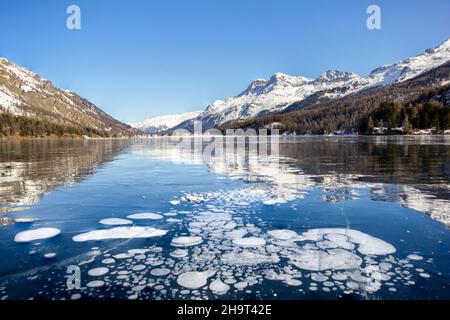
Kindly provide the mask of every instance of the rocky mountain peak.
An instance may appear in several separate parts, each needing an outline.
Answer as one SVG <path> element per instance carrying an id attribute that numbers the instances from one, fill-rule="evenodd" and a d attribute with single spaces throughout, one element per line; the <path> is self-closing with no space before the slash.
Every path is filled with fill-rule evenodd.
<path id="1" fill-rule="evenodd" d="M 15 115 L 40 118 L 61 124 L 77 127 L 90 128 L 103 131 L 113 135 L 128 135 L 138 133 L 138 131 L 116 120 L 85 99 L 72 92 L 58 88 L 49 81 L 29 70 L 13 63 L 4 58 L 0 58 L 0 112 L 6 112 Z"/>
<path id="2" fill-rule="evenodd" d="M 325 71 L 314 81 L 319 83 L 330 82 L 335 82 L 348 81 L 354 78 L 357 78 L 361 76 L 351 72 L 342 71 L 334 69 L 333 69 Z"/>

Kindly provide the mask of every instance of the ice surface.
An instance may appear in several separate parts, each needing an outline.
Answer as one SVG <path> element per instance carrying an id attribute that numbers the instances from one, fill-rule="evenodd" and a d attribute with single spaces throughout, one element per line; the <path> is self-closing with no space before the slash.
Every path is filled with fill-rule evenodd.
<path id="1" fill-rule="evenodd" d="M 225 233 L 225 237 L 230 239 L 234 239 L 241 238 L 246 235 L 247 231 L 247 229 L 243 228 L 239 229 L 236 229 Z"/>
<path id="2" fill-rule="evenodd" d="M 150 275 L 151 274 L 155 276 L 164 276 L 170 273 L 170 269 L 164 268 L 155 268 L 150 271 Z"/>
<path id="3" fill-rule="evenodd" d="M 197 236 L 183 236 L 179 237 L 172 239 L 171 244 L 172 246 L 179 247 L 184 247 L 197 245 L 201 243 L 203 241 L 201 237 Z"/>
<path id="4" fill-rule="evenodd" d="M 423 257 L 419 255 L 415 254 L 411 254 L 407 256 L 408 259 L 413 260 L 420 261 L 418 260 L 423 260 Z"/>
<path id="5" fill-rule="evenodd" d="M 182 258 L 188 256 L 188 251 L 186 250 L 181 249 L 177 249 L 173 251 L 170 253 L 170 257 L 171 256 L 175 258 Z"/>
<path id="6" fill-rule="evenodd" d="M 203 272 L 186 272 L 179 275 L 177 279 L 177 282 L 179 285 L 189 289 L 198 289 L 206 285 L 207 281 L 207 279 L 213 275 L 214 275 L 215 271 L 207 271 Z"/>
<path id="7" fill-rule="evenodd" d="M 244 238 L 233 239 L 233 244 L 243 247 L 254 247 L 263 246 L 267 243 L 266 242 L 264 238 L 252 237 L 248 237 Z"/>
<path id="8" fill-rule="evenodd" d="M 141 271 L 145 269 L 146 267 L 145 265 L 139 264 L 140 265 L 136 265 L 132 267 L 132 270 L 135 271 Z"/>
<path id="9" fill-rule="evenodd" d="M 143 238 L 147 238 L 165 235 L 168 231 L 155 228 L 151 227 L 146 227 L 135 226 L 131 227 L 117 227 L 109 229 L 97 230 L 92 231 L 84 233 L 78 235 L 73 237 L 74 242 L 82 242 L 96 240 L 120 239 Z"/>
<path id="10" fill-rule="evenodd" d="M 319 250 L 311 250 L 307 249 L 297 255 L 290 256 L 293 265 L 301 269 L 316 271 L 331 269 L 339 270 L 340 269 L 349 269 L 358 268 L 362 263 L 362 259 L 357 255 L 349 251 L 342 249 L 332 249 L 327 252 Z"/>
<path id="11" fill-rule="evenodd" d="M 209 287 L 212 292 L 217 295 L 221 295 L 225 294 L 229 291 L 230 287 L 230 286 L 221 281 L 220 278 L 218 278 L 211 282 Z"/>
<path id="12" fill-rule="evenodd" d="M 104 264 L 111 264 L 115 263 L 115 259 L 111 258 L 105 258 L 107 259 L 103 259 L 102 262 Z"/>
<path id="13" fill-rule="evenodd" d="M 376 238 L 364 233 L 357 230 L 338 228 L 326 228 L 322 229 L 311 229 L 301 235 L 307 239 L 318 241 L 321 240 L 323 236 L 328 235 L 329 240 L 330 239 L 338 240 L 335 235 L 343 235 L 348 237 L 348 241 L 352 242 L 360 245 L 357 249 L 359 252 L 365 255 L 386 255 L 391 254 L 396 252 L 395 247 L 388 243 L 383 240 Z M 342 239 L 338 241 L 344 241 Z M 330 238 L 330 233 L 332 236 Z"/>
<path id="14" fill-rule="evenodd" d="M 332 279 L 339 281 L 344 281 L 349 277 L 344 273 L 335 273 L 332 275 Z"/>
<path id="15" fill-rule="evenodd" d="M 108 219 L 103 219 L 99 221 L 100 224 L 107 225 L 123 225 L 132 224 L 132 221 L 126 219 L 116 218 L 106 218 Z"/>
<path id="16" fill-rule="evenodd" d="M 292 279 L 290 278 L 286 280 L 285 279 L 285 283 L 289 285 L 290 286 L 300 286 L 302 285 L 302 281 L 296 279 Z"/>
<path id="17" fill-rule="evenodd" d="M 24 243 L 31 242 L 37 240 L 48 239 L 56 236 L 60 234 L 60 230 L 56 228 L 39 228 L 37 229 L 29 230 L 17 233 L 15 236 L 14 241 L 17 242 Z"/>
<path id="18" fill-rule="evenodd" d="M 152 241 L 116 241 L 112 246 L 99 243 L 95 250 L 101 254 L 94 261 L 111 269 L 104 278 L 91 278 L 105 281 L 112 290 L 88 290 L 82 293 L 85 298 L 113 292 L 113 287 L 122 288 L 114 291 L 116 299 L 136 295 L 139 299 L 160 298 L 178 298 L 207 299 L 213 295 L 230 294 L 232 298 L 245 297 L 245 292 L 257 298 L 279 293 L 284 290 L 296 295 L 304 294 L 307 289 L 336 291 L 336 297 L 344 291 L 356 294 L 374 292 L 382 288 L 389 279 L 396 287 L 412 279 L 412 273 L 426 272 L 417 270 L 407 258 L 399 264 L 395 256 L 382 256 L 395 251 L 388 243 L 358 231 L 339 228 L 313 229 L 303 233 L 285 229 L 270 229 L 282 225 L 276 221 L 266 221 L 257 214 L 259 207 L 251 205 L 241 210 L 247 192 L 238 189 L 231 192 L 206 193 L 202 196 L 203 202 L 190 203 L 188 214 L 182 216 L 182 225 L 166 224 L 174 228 L 170 238 L 164 238 L 157 248 Z M 270 190 L 265 194 L 249 195 L 259 199 L 272 195 Z M 120 228 L 93 231 L 94 235 L 99 232 L 109 233 Z M 201 272 L 205 270 L 217 270 L 217 275 Z M 281 281 L 273 286 L 263 281 Z M 411 275 L 404 274 L 405 268 L 409 268 Z M 169 239 L 174 247 L 166 248 Z M 123 230 L 128 230 L 133 226 L 122 226 Z M 273 271 L 273 277 L 268 276 L 268 271 Z M 177 218 L 181 216 L 181 212 L 176 210 Z M 270 288 L 269 293 L 262 288 Z M 174 285 L 175 280 L 181 287 Z M 256 203 L 249 199 L 250 204 Z M 103 239 L 104 235 L 97 238 Z"/>
<path id="19" fill-rule="evenodd" d="M 269 236 L 279 240 L 289 240 L 294 238 L 298 236 L 298 234 L 294 231 L 289 230 L 285 229 L 281 229 L 277 230 L 271 230 L 267 232 Z"/>
<path id="20" fill-rule="evenodd" d="M 322 274 L 312 274 L 311 277 L 312 280 L 318 282 L 323 282 L 329 279 L 328 278 L 328 277 Z"/>
<path id="21" fill-rule="evenodd" d="M 128 215 L 127 218 L 136 220 L 147 219 L 154 220 L 161 219 L 164 217 L 160 214 L 150 213 L 138 213 L 136 214 Z"/>
<path id="22" fill-rule="evenodd" d="M 131 249 L 127 250 L 128 253 L 134 255 L 139 255 L 147 253 L 149 250 L 150 249 L 138 248 L 134 248 L 136 249 Z"/>
<path id="23" fill-rule="evenodd" d="M 244 281 L 240 281 L 242 282 L 238 282 L 234 284 L 234 287 L 239 290 L 241 290 L 247 287 L 248 286 L 248 282 Z"/>
<path id="24" fill-rule="evenodd" d="M 89 276 L 102 276 L 108 273 L 109 271 L 109 269 L 105 267 L 97 267 L 99 268 L 94 268 L 89 270 L 88 273 Z"/>
<path id="25" fill-rule="evenodd" d="M 204 194 L 188 194 L 184 196 L 184 198 L 185 200 L 191 202 L 198 203 L 202 202 L 206 200 L 206 198 Z"/>
<path id="26" fill-rule="evenodd" d="M 281 198 L 275 198 L 271 199 L 263 201 L 263 204 L 268 205 L 272 205 L 286 203 L 287 201 L 285 199 Z"/>
<path id="27" fill-rule="evenodd" d="M 116 259 L 127 259 L 133 257 L 133 254 L 127 253 L 122 253 L 112 256 Z"/>
<path id="28" fill-rule="evenodd" d="M 87 283 L 87 287 L 94 288 L 96 288 L 101 287 L 105 285 L 105 282 L 101 280 L 93 280 L 95 281 L 91 281 Z"/>
<path id="29" fill-rule="evenodd" d="M 231 265 L 254 265 L 266 263 L 277 263 L 280 261 L 279 257 L 275 254 L 270 255 L 266 255 L 249 251 L 243 251 L 241 252 L 230 252 L 222 254 L 221 260 L 225 263 Z"/>

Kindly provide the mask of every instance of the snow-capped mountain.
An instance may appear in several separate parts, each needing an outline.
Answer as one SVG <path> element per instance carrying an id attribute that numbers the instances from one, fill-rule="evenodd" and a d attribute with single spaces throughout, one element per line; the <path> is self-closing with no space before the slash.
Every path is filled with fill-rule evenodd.
<path id="1" fill-rule="evenodd" d="M 397 63 L 390 65 L 382 66 L 372 71 L 368 77 L 371 86 L 382 85 L 389 85 L 398 82 L 409 80 L 425 72 L 435 68 L 449 61 L 450 61 L 450 39 L 449 39 L 437 47 L 432 49 L 427 49 L 424 54 L 415 57 L 409 58 Z"/>
<path id="2" fill-rule="evenodd" d="M 0 57 L 0 112 L 7 112 L 14 115 L 27 116 L 31 116 L 46 119 L 51 121 L 76 127 L 87 127 L 108 132 L 114 135 L 126 135 L 136 133 L 138 131 L 116 120 L 88 101 L 79 96 L 73 92 L 57 88 L 49 81 L 41 77 L 37 74 Z"/>
<path id="3" fill-rule="evenodd" d="M 144 132 L 149 134 L 158 133 L 168 130 L 178 125 L 183 122 L 197 117 L 202 111 L 192 111 L 194 112 L 189 112 L 181 114 L 173 115 L 165 115 L 152 118 L 143 121 L 138 123 L 131 124 L 131 126 Z"/>
<path id="4" fill-rule="evenodd" d="M 204 112 L 194 119 L 183 122 L 177 127 L 191 129 L 194 121 L 202 121 L 203 129 L 217 127 L 238 120 L 242 120 L 269 113 L 277 113 L 285 111 L 291 105 L 309 99 L 335 99 L 370 88 L 390 85 L 408 80 L 450 61 L 450 39 L 437 47 L 426 50 L 424 54 L 404 60 L 395 64 L 383 66 L 373 70 L 366 78 L 354 73 L 335 70 L 326 71 L 316 79 L 312 79 L 301 76 L 292 76 L 281 73 L 276 73 L 269 79 L 258 79 L 252 82 L 248 88 L 238 95 L 224 100 L 218 100 L 209 105 Z"/>

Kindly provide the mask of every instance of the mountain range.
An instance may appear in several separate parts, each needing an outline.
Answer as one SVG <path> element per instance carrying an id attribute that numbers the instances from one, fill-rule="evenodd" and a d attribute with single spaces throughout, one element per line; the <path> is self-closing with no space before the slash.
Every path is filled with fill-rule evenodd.
<path id="1" fill-rule="evenodd" d="M 450 38 L 439 46 L 433 49 L 427 49 L 423 54 L 389 65 L 378 67 L 367 76 L 361 76 L 355 73 L 336 70 L 329 70 L 320 75 L 317 79 L 312 79 L 302 76 L 292 76 L 281 73 L 276 73 L 268 79 L 256 79 L 240 94 L 227 99 L 215 101 L 196 117 L 185 121 L 173 129 L 181 128 L 192 130 L 194 121 L 202 121 L 203 129 L 226 126 L 236 122 L 260 117 L 265 115 L 285 113 L 320 104 L 325 102 L 336 101 L 348 96 L 354 96 L 363 92 L 371 92 L 410 81 L 428 72 L 445 64 L 450 61 Z M 449 83 L 450 77 L 442 81 L 441 85 Z"/>
<path id="2" fill-rule="evenodd" d="M 73 92 L 58 88 L 49 81 L 41 77 L 37 74 L 13 63 L 4 58 L 0 58 L 0 112 L 5 112 L 11 115 L 37 119 L 42 119 L 62 125 L 78 128 L 89 128 L 104 132 L 109 136 L 124 136 L 137 134 L 139 131 L 113 118 L 92 103 Z"/>
<path id="3" fill-rule="evenodd" d="M 197 111 L 176 115 L 158 116 L 130 126 L 115 119 L 87 100 L 73 92 L 59 88 L 37 74 L 13 63 L 4 58 L 0 58 L 0 113 L 27 118 L 40 119 L 61 125 L 79 128 L 89 132 L 103 132 L 102 136 L 129 136 L 139 134 L 143 132 L 151 134 L 169 133 L 173 130 L 181 128 L 191 130 L 195 121 L 201 121 L 204 130 L 211 128 L 244 127 L 273 127 L 274 123 L 281 123 L 280 127 L 287 129 L 297 127 L 301 122 L 303 127 L 325 127 L 324 123 L 339 120 L 334 127 L 351 131 L 365 111 L 384 100 L 407 102 L 418 98 L 426 92 L 438 88 L 445 87 L 432 99 L 442 99 L 444 105 L 448 105 L 450 78 L 450 39 L 435 48 L 426 50 L 423 54 L 389 65 L 378 67 L 367 76 L 362 76 L 352 72 L 333 70 L 326 71 L 315 79 L 302 76 L 293 76 L 281 73 L 276 73 L 268 79 L 256 79 L 243 91 L 237 95 L 224 100 L 217 100 L 207 106 L 204 111 Z"/>
<path id="4" fill-rule="evenodd" d="M 181 114 L 171 115 L 167 115 L 150 118 L 138 123 L 131 124 L 131 126 L 144 132 L 144 133 L 151 134 L 162 133 L 177 126 L 178 125 L 183 122 L 197 117 L 203 111 L 192 111 L 194 112 L 189 112 Z"/>

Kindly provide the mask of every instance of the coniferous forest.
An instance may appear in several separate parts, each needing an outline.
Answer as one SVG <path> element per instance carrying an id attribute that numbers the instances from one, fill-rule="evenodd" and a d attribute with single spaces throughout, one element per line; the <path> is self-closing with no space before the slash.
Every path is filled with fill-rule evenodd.
<path id="1" fill-rule="evenodd" d="M 278 129 L 280 133 L 295 134 L 327 134 L 339 132 L 344 133 L 356 133 L 369 134 L 373 133 L 372 129 L 376 127 L 383 127 L 388 128 L 387 133 L 390 133 L 392 128 L 406 127 L 403 133 L 409 133 L 417 129 L 429 129 L 434 128 L 435 133 L 440 133 L 450 129 L 450 85 L 437 87 L 429 86 L 424 88 L 416 85 L 417 81 L 421 86 L 425 80 L 419 79 L 412 84 L 403 84 L 371 92 L 371 91 L 343 98 L 336 101 L 322 102 L 318 105 L 301 106 L 295 111 L 295 105 L 290 107 L 291 111 L 279 114 L 269 114 L 246 120 L 233 122 L 222 127 L 221 130 L 232 129 L 258 129 L 262 128 L 271 129 Z"/>
<path id="2" fill-rule="evenodd" d="M 0 113 L 0 137 L 47 137 L 51 136 L 60 137 L 79 137 L 83 136 L 96 137 L 109 137 L 106 132 L 87 127 L 80 128 L 53 122 L 43 119 L 12 115 L 7 113 Z"/>
<path id="3" fill-rule="evenodd" d="M 358 130 L 362 133 L 366 133 L 370 134 L 374 132 L 375 127 L 387 128 L 388 131 L 397 128 L 402 128 L 403 133 L 407 134 L 419 129 L 433 129 L 437 133 L 441 133 L 450 128 L 450 107 L 438 103 L 412 104 L 404 104 L 392 102 L 386 102 L 381 104 L 370 114 L 362 120 Z"/>

